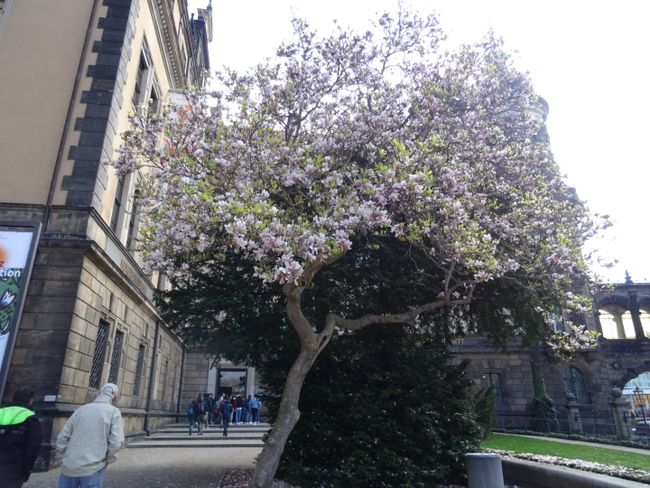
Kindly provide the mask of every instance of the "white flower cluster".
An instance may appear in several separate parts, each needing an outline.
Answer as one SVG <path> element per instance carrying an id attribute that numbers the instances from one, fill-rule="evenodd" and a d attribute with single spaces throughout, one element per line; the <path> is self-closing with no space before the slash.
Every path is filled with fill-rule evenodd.
<path id="1" fill-rule="evenodd" d="M 576 459 L 570 459 L 553 456 L 528 453 L 523 453 L 492 449 L 486 450 L 507 458 L 516 458 L 572 468 L 626 479 L 646 483 L 650 483 L 650 472 L 617 465 L 609 465 Z"/>

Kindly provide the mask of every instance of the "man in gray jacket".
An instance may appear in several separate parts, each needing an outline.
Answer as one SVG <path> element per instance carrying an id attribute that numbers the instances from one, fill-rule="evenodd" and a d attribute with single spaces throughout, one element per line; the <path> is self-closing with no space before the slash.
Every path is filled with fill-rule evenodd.
<path id="1" fill-rule="evenodd" d="M 116 454 L 123 445 L 124 439 L 122 420 L 119 409 L 111 404 L 118 399 L 118 387 L 114 384 L 109 383 L 101 387 L 100 393 L 94 401 L 78 408 L 68 420 L 57 438 L 56 450 L 62 457 L 61 474 L 59 480 L 59 488 L 71 488 L 102 487 L 105 467 L 116 460 Z"/>

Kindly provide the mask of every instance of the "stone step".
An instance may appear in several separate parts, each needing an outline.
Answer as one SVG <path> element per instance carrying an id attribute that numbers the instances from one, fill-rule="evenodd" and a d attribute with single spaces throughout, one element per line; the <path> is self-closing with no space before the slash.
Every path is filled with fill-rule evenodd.
<path id="1" fill-rule="evenodd" d="M 128 448 L 199 448 L 203 447 L 226 448 L 261 448 L 265 445 L 262 441 L 248 440 L 240 440 L 229 437 L 214 438 L 212 439 L 200 437 L 191 441 L 189 437 L 183 440 L 175 440 L 171 441 L 159 440 L 150 440 L 136 441 L 128 444 Z"/>
<path id="2" fill-rule="evenodd" d="M 227 438 L 223 435 L 222 427 L 211 426 L 203 430 L 203 435 L 198 435 L 196 428 L 192 428 L 192 436 L 189 435 L 187 423 L 174 423 L 155 431 L 152 435 L 127 444 L 129 448 L 195 448 L 199 447 L 222 448 L 260 448 L 264 447 L 263 438 L 270 429 L 270 424 L 230 424 Z"/>
<path id="3" fill-rule="evenodd" d="M 228 428 L 236 429 L 240 429 L 244 428 L 249 429 L 253 429 L 268 430 L 271 428 L 271 424 L 265 423 L 254 424 L 242 423 L 237 424 L 231 423 Z M 180 422 L 165 425 L 162 429 L 188 428 L 188 422 Z"/>
<path id="4" fill-rule="evenodd" d="M 157 431 L 152 433 L 150 437 L 159 436 L 189 436 L 189 431 L 187 428 L 182 430 L 171 430 Z M 267 433 L 267 431 L 262 432 L 258 431 L 237 431 L 229 429 L 228 432 L 234 435 L 240 435 L 254 437 L 262 439 Z M 204 435 L 221 435 L 223 431 L 222 429 L 214 430 L 210 430 L 206 429 L 202 431 Z M 192 431 L 192 435 L 198 433 L 197 429 L 193 428 Z"/>
<path id="5" fill-rule="evenodd" d="M 219 439 L 224 438 L 222 432 L 203 433 L 203 435 L 199 435 L 194 431 L 191 436 L 187 432 L 180 434 L 155 434 L 142 440 L 145 441 L 185 441 L 190 440 L 213 439 Z M 229 432 L 228 437 L 234 440 L 252 440 L 263 441 L 263 435 L 251 435 Z"/>
<path id="6" fill-rule="evenodd" d="M 241 426 L 229 426 L 229 431 L 245 433 L 264 434 L 268 432 L 271 428 L 254 428 Z M 181 427 L 167 427 L 161 428 L 156 430 L 155 433 L 179 433 L 188 432 L 189 426 L 185 425 Z M 204 432 L 218 432 L 223 431 L 221 427 L 212 426 L 207 428 L 204 428 Z M 192 431 L 196 431 L 196 427 L 193 427 Z"/>

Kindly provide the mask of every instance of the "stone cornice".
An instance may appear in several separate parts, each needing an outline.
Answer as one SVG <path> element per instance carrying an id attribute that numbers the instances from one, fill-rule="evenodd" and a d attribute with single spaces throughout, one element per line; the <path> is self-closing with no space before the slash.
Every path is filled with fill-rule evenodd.
<path id="1" fill-rule="evenodd" d="M 148 0 L 149 7 L 153 17 L 158 43 L 162 47 L 162 51 L 167 76 L 173 88 L 185 88 L 186 84 L 181 63 L 180 48 L 176 35 L 173 14 L 169 8 L 169 4 L 167 0 Z"/>

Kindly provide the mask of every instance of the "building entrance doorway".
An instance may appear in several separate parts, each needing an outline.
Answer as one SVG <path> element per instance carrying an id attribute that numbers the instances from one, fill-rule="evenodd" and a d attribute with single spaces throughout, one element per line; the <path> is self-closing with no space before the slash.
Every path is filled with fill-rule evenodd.
<path id="1" fill-rule="evenodd" d="M 217 374 L 217 380 L 216 391 L 217 397 L 223 394 L 227 394 L 231 396 L 241 395 L 242 397 L 246 397 L 247 385 L 247 369 L 219 368 Z"/>

